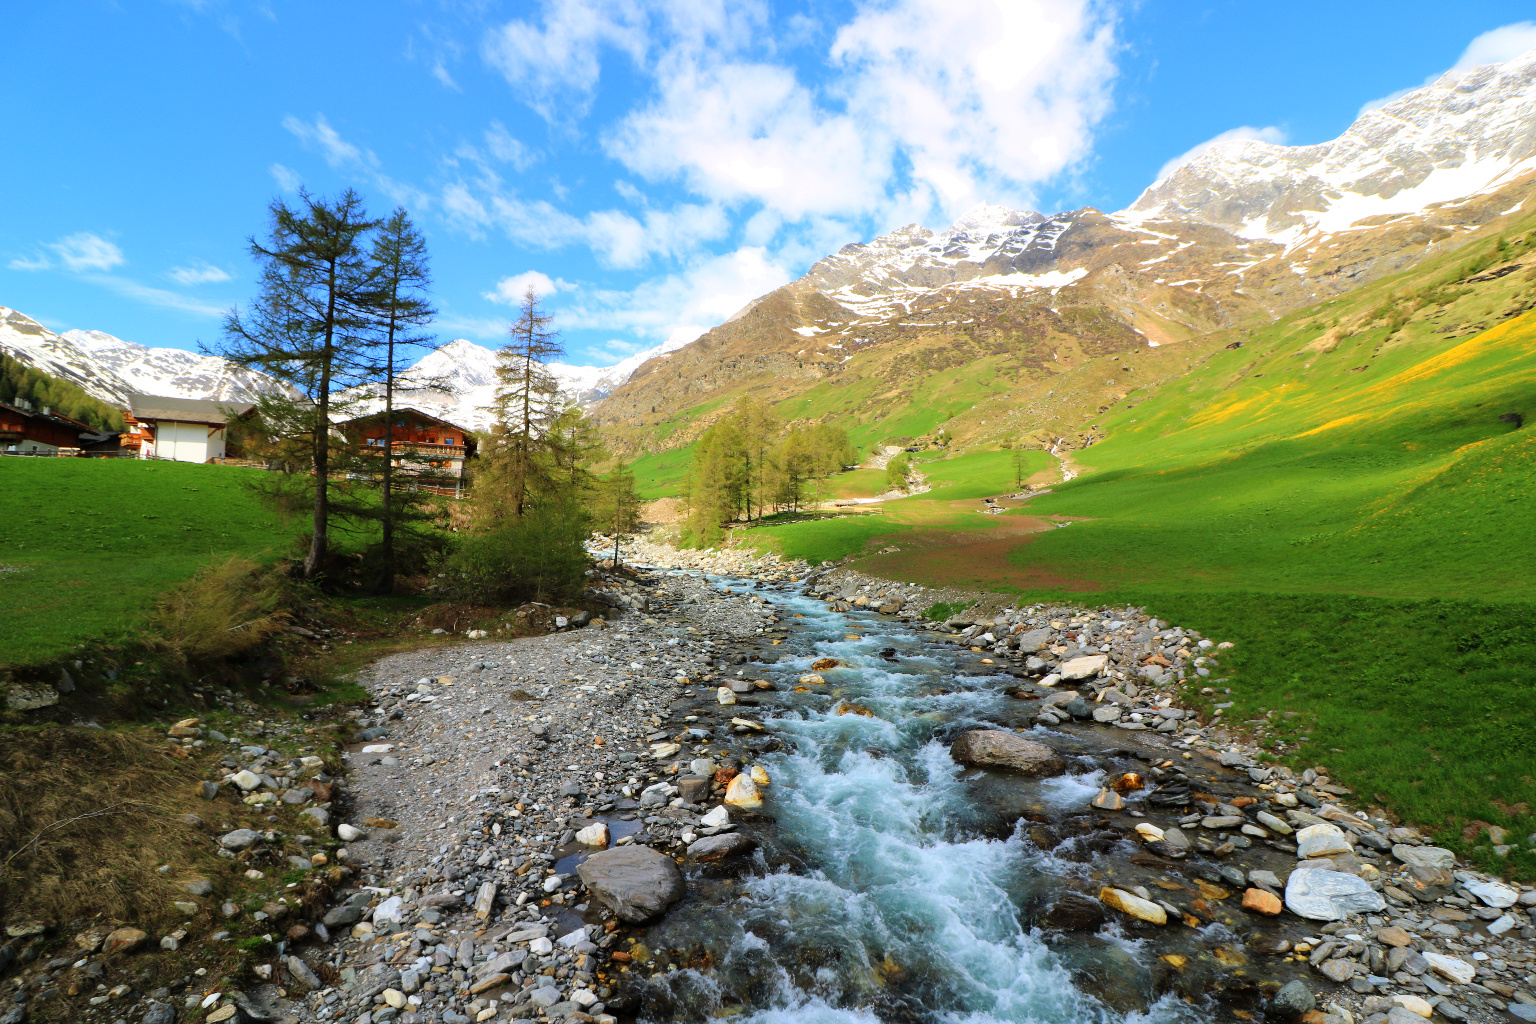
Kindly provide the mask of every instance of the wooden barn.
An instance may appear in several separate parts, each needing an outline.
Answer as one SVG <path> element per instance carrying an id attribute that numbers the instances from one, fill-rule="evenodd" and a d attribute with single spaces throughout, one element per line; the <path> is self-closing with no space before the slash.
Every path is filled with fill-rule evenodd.
<path id="1" fill-rule="evenodd" d="M 186 462 L 205 463 L 226 457 L 226 428 L 230 420 L 244 415 L 254 408 L 254 403 L 187 399 L 135 394 L 130 396 L 130 414 L 145 438 L 139 448 L 141 457 L 152 457 Z"/>
<path id="2" fill-rule="evenodd" d="M 19 454 L 56 455 L 62 450 L 71 455 L 80 448 L 82 434 L 95 434 L 87 424 L 53 413 L 50 409 L 34 410 L 25 402 L 18 399 L 17 404 L 0 403 L 0 451 Z"/>

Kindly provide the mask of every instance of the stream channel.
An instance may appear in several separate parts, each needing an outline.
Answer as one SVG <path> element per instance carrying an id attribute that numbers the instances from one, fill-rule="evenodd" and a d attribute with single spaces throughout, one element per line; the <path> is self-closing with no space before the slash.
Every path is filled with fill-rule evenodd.
<path id="1" fill-rule="evenodd" d="M 1068 775 L 1043 780 L 963 768 L 948 753 L 953 737 L 967 728 L 1024 725 L 1027 703 L 1008 696 L 1009 677 L 970 651 L 933 641 L 901 621 L 861 612 L 837 613 L 796 587 L 709 576 L 718 589 L 770 597 L 789 629 L 781 645 L 759 648 L 768 665 L 749 664 L 746 675 L 775 683 L 756 709 L 717 707 L 713 687 L 701 688 L 691 702 L 701 727 L 743 713 L 769 719 L 779 747 L 757 759 L 770 774 L 763 819 L 743 824 L 761 846 L 745 869 L 690 868 L 688 899 L 642 934 L 648 947 L 691 951 L 688 966 L 646 981 L 642 1021 L 728 1018 L 760 1024 L 839 1022 L 1194 1022 L 1226 1015 L 1203 994 L 1216 978 L 1167 968 L 1158 957 L 1178 948 L 1210 964 L 1213 944 L 1241 950 L 1242 940 L 1215 921 L 1200 929 L 1128 929 L 1116 914 L 1098 931 L 1043 931 L 1033 925 L 1043 907 L 1069 889 L 1092 895 L 1137 849 L 1088 805 L 1108 773 L 1147 769 L 1148 753 L 1109 745 L 1109 730 L 1032 731 L 1068 758 Z M 821 658 L 835 658 L 845 666 L 823 671 L 827 685 L 796 693 L 797 678 Z M 1043 824 L 1063 839 L 1047 853 L 1031 839 L 1030 830 Z"/>

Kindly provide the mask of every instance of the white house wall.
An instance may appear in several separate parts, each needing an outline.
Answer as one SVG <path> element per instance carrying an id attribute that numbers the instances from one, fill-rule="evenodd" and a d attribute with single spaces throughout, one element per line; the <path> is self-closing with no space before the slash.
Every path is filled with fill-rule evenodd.
<path id="1" fill-rule="evenodd" d="M 223 428 L 218 428 L 210 435 L 210 424 L 169 421 L 159 421 L 156 425 L 154 453 L 159 458 L 203 464 L 213 458 L 222 458 L 225 453 Z"/>

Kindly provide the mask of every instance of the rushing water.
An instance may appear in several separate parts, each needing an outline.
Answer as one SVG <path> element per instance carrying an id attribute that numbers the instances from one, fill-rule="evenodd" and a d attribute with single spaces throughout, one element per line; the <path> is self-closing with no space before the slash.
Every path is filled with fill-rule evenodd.
<path id="1" fill-rule="evenodd" d="M 1202 1019 L 1184 1001 L 1151 997 L 1142 942 L 1114 936 L 1074 936 L 1072 943 L 1050 945 L 1028 925 L 1030 901 L 1093 869 L 1042 853 L 1009 823 L 1028 811 L 1086 808 L 1103 775 L 1081 758 L 1066 777 L 1045 781 L 999 778 L 964 769 L 949 758 L 946 739 L 966 723 L 1007 722 L 1016 704 L 976 659 L 933 644 L 902 624 L 867 613 L 831 613 L 824 604 L 787 589 L 773 596 L 785 620 L 794 624 L 779 662 L 747 673 L 772 679 L 781 691 L 768 713 L 783 747 L 761 759 L 773 779 L 766 799 L 774 822 L 753 869 L 736 878 L 695 877 L 690 888 L 700 894 L 645 936 L 653 948 L 707 949 L 709 963 L 661 975 L 648 984 L 647 1020 L 695 1020 L 723 1014 L 754 1024 L 892 1021 L 935 1022 L 1176 1022 Z M 828 656 L 847 666 L 826 671 L 825 693 L 792 694 L 797 677 Z M 715 584 L 737 592 L 762 592 L 768 588 L 721 578 Z M 841 701 L 869 712 L 836 714 Z"/>

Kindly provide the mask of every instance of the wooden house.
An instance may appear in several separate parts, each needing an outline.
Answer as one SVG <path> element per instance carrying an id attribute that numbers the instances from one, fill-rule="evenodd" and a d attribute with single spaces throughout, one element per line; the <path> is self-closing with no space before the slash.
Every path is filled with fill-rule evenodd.
<path id="1" fill-rule="evenodd" d="M 18 399 L 13 403 L 0 403 L 0 450 L 8 453 L 41 455 L 74 454 L 79 451 L 82 435 L 94 433 L 87 424 L 55 413 L 47 408 L 35 410 L 25 401 Z"/>
<path id="2" fill-rule="evenodd" d="M 396 408 L 391 418 L 389 455 L 414 486 L 440 494 L 462 498 L 466 488 L 465 462 L 475 454 L 475 441 L 469 430 L 410 407 Z M 364 452 L 375 450 L 383 457 L 385 450 L 385 415 L 382 411 L 342 422 L 339 426 L 340 431 Z"/>
<path id="3" fill-rule="evenodd" d="M 135 394 L 130 396 L 129 413 L 143 440 L 139 446 L 140 456 L 188 462 L 206 463 L 226 456 L 226 428 L 230 420 L 249 413 L 254 407 L 254 403 L 187 399 Z"/>

